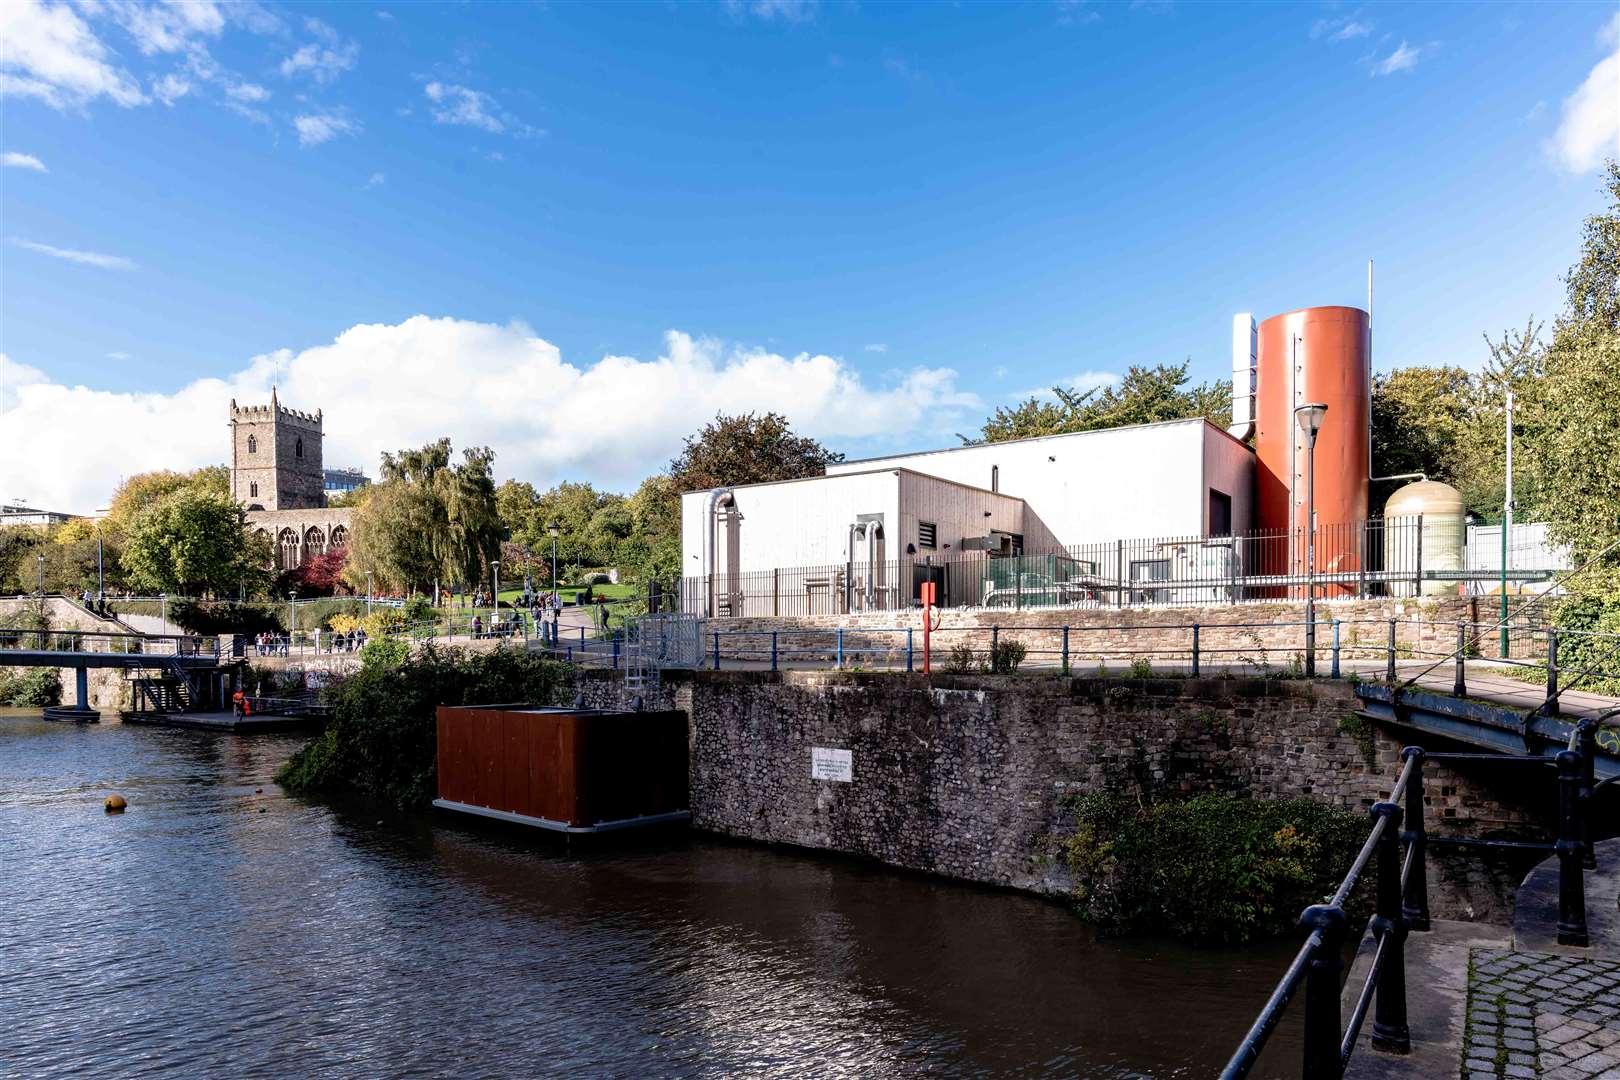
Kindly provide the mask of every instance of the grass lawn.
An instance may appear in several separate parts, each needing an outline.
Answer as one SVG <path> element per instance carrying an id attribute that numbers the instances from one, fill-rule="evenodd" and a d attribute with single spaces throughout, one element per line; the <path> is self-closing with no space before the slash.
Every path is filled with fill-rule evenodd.
<path id="1" fill-rule="evenodd" d="M 610 601 L 632 599 L 641 593 L 640 586 L 629 583 L 591 586 L 593 596 L 605 597 Z M 579 594 L 586 586 L 564 584 L 557 590 L 564 603 L 569 604 L 577 603 Z M 521 596 L 523 590 L 519 589 L 504 589 L 499 593 L 502 603 L 512 603 Z"/>

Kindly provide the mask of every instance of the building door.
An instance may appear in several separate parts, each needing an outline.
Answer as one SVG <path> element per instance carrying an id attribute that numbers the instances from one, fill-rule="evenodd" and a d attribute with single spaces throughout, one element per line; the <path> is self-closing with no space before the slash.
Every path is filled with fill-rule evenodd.
<path id="1" fill-rule="evenodd" d="M 1230 494 L 1211 488 L 1209 492 L 1208 527 L 1206 535 L 1214 537 L 1232 535 L 1232 503 Z"/>

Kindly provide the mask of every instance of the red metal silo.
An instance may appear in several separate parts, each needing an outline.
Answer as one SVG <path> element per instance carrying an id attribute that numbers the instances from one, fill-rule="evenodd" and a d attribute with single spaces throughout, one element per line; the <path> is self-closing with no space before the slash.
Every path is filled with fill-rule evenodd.
<path id="1" fill-rule="evenodd" d="M 1294 419 L 1294 407 L 1307 402 L 1322 402 L 1329 406 L 1315 446 L 1315 495 L 1318 574 L 1354 572 L 1361 567 L 1361 529 L 1367 517 L 1369 464 L 1368 381 L 1369 315 L 1359 308 L 1332 306 L 1301 309 L 1269 318 L 1259 325 L 1256 382 L 1257 525 L 1268 532 L 1287 532 L 1288 541 L 1264 544 L 1264 572 L 1302 574 L 1306 566 L 1307 444 Z M 1354 589 L 1354 585 L 1323 589 L 1319 595 L 1333 596 Z"/>

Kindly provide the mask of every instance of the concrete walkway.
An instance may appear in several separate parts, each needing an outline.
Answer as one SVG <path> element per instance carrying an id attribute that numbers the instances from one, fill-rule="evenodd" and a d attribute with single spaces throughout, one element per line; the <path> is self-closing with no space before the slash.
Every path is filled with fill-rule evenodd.
<path id="1" fill-rule="evenodd" d="M 1585 873 L 1589 945 L 1583 948 L 1557 945 L 1557 862 L 1550 858 L 1532 870 L 1518 892 L 1512 929 L 1438 921 L 1430 932 L 1412 934 L 1407 941 L 1407 984 L 1413 1052 L 1405 1057 L 1372 1050 L 1369 1018 L 1345 1075 L 1353 1080 L 1535 1080 L 1596 1080 L 1620 1076 L 1620 838 L 1595 845 L 1599 869 Z M 1365 979 L 1373 948 L 1364 940 L 1346 987 L 1344 1003 L 1346 1015 Z"/>

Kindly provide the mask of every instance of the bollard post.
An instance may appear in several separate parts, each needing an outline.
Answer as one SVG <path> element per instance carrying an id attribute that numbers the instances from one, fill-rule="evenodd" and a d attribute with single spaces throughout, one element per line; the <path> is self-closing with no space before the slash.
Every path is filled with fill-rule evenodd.
<path id="1" fill-rule="evenodd" d="M 1195 621 L 1192 625 L 1191 670 L 1193 677 L 1197 677 L 1201 674 L 1200 655 L 1200 626 Z"/>
<path id="2" fill-rule="evenodd" d="M 835 633 L 836 667 L 841 670 L 844 665 L 844 629 L 840 627 L 836 629 Z"/>
<path id="3" fill-rule="evenodd" d="M 618 670 L 620 666 L 620 642 L 618 638 L 614 638 L 612 644 L 612 665 L 614 670 Z"/>
<path id="4" fill-rule="evenodd" d="M 1402 915 L 1409 931 L 1428 931 L 1430 927 L 1428 908 L 1426 870 L 1426 835 L 1424 821 L 1423 769 L 1425 753 L 1421 747 L 1409 746 L 1402 751 L 1402 759 L 1413 759 L 1413 766 L 1407 780 L 1404 793 L 1405 809 L 1405 827 L 1401 838 L 1408 848 L 1411 865 L 1410 877 L 1406 880 L 1402 900 Z"/>
<path id="5" fill-rule="evenodd" d="M 1303 1076 L 1318 1080 L 1341 1080 L 1343 1072 L 1340 1050 L 1341 1035 L 1340 980 L 1343 964 L 1341 956 L 1347 931 L 1347 919 L 1343 909 L 1332 905 L 1312 905 L 1301 916 L 1301 927 L 1308 933 L 1321 929 L 1321 944 L 1311 954 L 1305 978 L 1305 1002 Z"/>
<path id="6" fill-rule="evenodd" d="M 771 669 L 773 672 L 779 670 L 779 646 L 778 631 L 773 630 L 771 633 Z"/>
<path id="7" fill-rule="evenodd" d="M 1557 648 L 1558 644 L 1558 631 L 1550 626 L 1547 631 L 1548 638 L 1547 657 L 1547 675 L 1546 698 L 1544 709 L 1548 716 L 1559 716 L 1559 692 Z"/>
<path id="8" fill-rule="evenodd" d="M 1062 629 L 1062 647 L 1061 670 L 1064 675 L 1069 675 L 1071 671 L 1070 644 L 1070 627 L 1066 624 Z"/>
<path id="9" fill-rule="evenodd" d="M 717 631 L 712 634 L 713 640 L 713 656 L 712 667 L 714 671 L 719 671 L 721 662 L 720 651 L 720 633 Z"/>
<path id="10" fill-rule="evenodd" d="M 1331 666 L 1330 673 L 1331 678 L 1336 679 L 1341 678 L 1341 620 L 1335 617 L 1332 622 Z"/>
<path id="11" fill-rule="evenodd" d="M 1577 727 L 1578 752 L 1581 757 L 1581 779 L 1577 809 L 1583 852 L 1583 868 L 1590 870 L 1597 868 L 1592 831 L 1591 818 L 1595 787 L 1595 766 L 1597 722 L 1594 718 L 1586 718 Z"/>
<path id="12" fill-rule="evenodd" d="M 1386 819 L 1377 850 L 1376 912 L 1371 925 L 1372 932 L 1385 947 L 1384 962 L 1378 975 L 1372 1042 L 1374 1049 L 1400 1054 L 1410 1053 L 1411 1045 L 1407 1014 L 1404 951 L 1407 928 L 1402 914 L 1403 904 L 1401 880 L 1400 831 L 1403 814 L 1400 806 L 1392 802 L 1381 802 L 1372 807 L 1372 815 Z"/>
<path id="13" fill-rule="evenodd" d="M 1578 804 L 1580 797 L 1581 772 L 1580 757 L 1575 751 L 1563 750 L 1556 756 L 1560 794 L 1559 835 L 1554 846 L 1559 862 L 1559 918 L 1557 930 L 1557 942 L 1562 945 L 1587 946 L 1589 942 L 1585 909 L 1585 900 Z"/>
<path id="14" fill-rule="evenodd" d="M 906 634 L 906 670 L 909 674 L 914 671 L 914 651 L 913 630 L 907 627 Z"/>
<path id="15" fill-rule="evenodd" d="M 1455 657 L 1455 668 L 1453 693 L 1459 697 L 1466 697 L 1465 657 L 1464 653 L 1466 646 L 1466 623 L 1460 619 L 1457 624 L 1457 643 Z"/>
<path id="16" fill-rule="evenodd" d="M 1388 636 L 1386 680 L 1392 684 L 1396 681 L 1396 648 L 1397 626 L 1395 619 L 1389 619 L 1388 624 Z"/>

